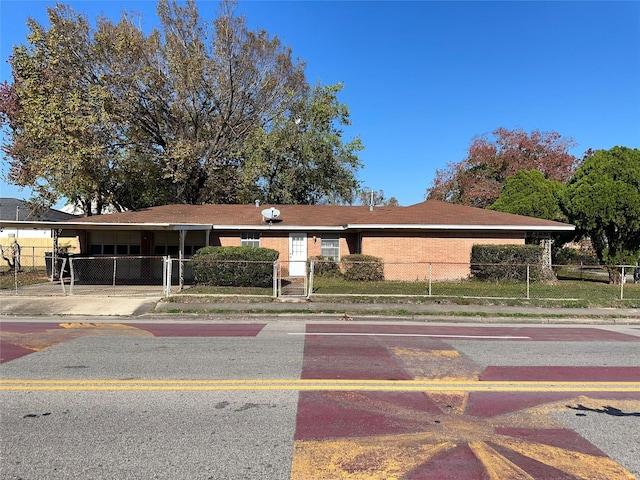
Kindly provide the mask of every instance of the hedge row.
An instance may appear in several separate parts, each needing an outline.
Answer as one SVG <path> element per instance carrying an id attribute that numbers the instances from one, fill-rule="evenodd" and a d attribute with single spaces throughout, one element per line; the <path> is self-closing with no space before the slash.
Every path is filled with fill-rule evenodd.
<path id="1" fill-rule="evenodd" d="M 533 281 L 542 279 L 544 275 L 542 264 L 543 247 L 536 245 L 473 245 L 471 253 L 471 276 L 476 279 L 493 281 L 516 280 L 521 281 L 527 279 L 527 265 L 529 265 L 529 279 Z"/>
<path id="2" fill-rule="evenodd" d="M 380 258 L 368 255 L 358 254 L 352 254 L 343 257 L 339 263 L 328 257 L 319 256 L 309 259 L 314 261 L 314 275 L 329 277 L 333 277 L 342 275 L 346 280 L 355 281 L 380 281 L 384 280 L 384 264 Z"/>
<path id="3" fill-rule="evenodd" d="M 278 259 L 279 254 L 277 250 L 258 247 L 242 246 L 238 247 L 206 247 L 198 250 L 191 259 L 195 284 L 214 286 L 267 287 L 271 286 L 273 281 L 273 262 Z"/>

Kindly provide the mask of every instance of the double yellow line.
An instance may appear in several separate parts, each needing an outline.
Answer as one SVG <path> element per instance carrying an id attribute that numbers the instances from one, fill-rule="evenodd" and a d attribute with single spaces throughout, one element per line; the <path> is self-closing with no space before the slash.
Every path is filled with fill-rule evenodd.
<path id="1" fill-rule="evenodd" d="M 67 379 L 1 379 L 0 384 L 0 391 L 325 391 L 428 392 L 640 392 L 640 382 L 539 382 L 490 381 L 412 380 L 353 380 L 309 379 L 229 379 L 177 380 L 157 379 L 153 380 L 113 379 L 79 380 Z"/>

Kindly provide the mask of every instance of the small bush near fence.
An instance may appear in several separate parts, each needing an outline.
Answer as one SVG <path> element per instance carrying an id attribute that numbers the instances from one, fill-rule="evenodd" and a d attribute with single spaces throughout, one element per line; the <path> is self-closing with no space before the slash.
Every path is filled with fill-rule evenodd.
<path id="1" fill-rule="evenodd" d="M 309 265 L 313 262 L 314 274 L 315 276 L 328 277 L 337 277 L 341 275 L 340 267 L 338 263 L 332 257 L 328 257 L 320 255 L 318 256 L 314 256 L 309 259 Z"/>
<path id="2" fill-rule="evenodd" d="M 529 280 L 535 281 L 543 278 L 542 258 L 543 247 L 535 245 L 473 245 L 471 255 L 471 274 L 472 278 L 481 280 L 498 281 L 513 280 L 522 281 L 527 279 L 527 265 L 530 265 L 529 272 Z"/>
<path id="3" fill-rule="evenodd" d="M 343 257 L 341 261 L 344 277 L 346 280 L 355 281 L 380 281 L 384 280 L 384 265 L 381 259 L 373 256 L 360 254 L 352 254 Z"/>
<path id="4" fill-rule="evenodd" d="M 206 247 L 198 250 L 191 259 L 195 284 L 215 286 L 264 287 L 272 286 L 273 278 L 273 262 L 278 259 L 279 251 L 260 247 Z"/>

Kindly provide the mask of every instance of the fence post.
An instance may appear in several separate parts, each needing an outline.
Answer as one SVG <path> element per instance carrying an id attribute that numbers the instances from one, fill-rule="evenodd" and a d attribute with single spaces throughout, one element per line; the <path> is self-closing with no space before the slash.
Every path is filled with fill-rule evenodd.
<path id="1" fill-rule="evenodd" d="M 166 257 L 162 257 L 162 282 L 163 290 L 165 294 L 165 299 L 166 297 L 167 277 L 167 271 L 168 267 L 167 264 Z"/>
<path id="2" fill-rule="evenodd" d="M 310 262 L 309 277 L 309 282 L 307 294 L 306 293 L 306 297 L 308 300 L 313 291 L 314 270 L 314 261 L 313 258 Z"/>
<path id="3" fill-rule="evenodd" d="M 169 255 L 167 255 L 168 271 L 167 282 L 169 290 L 169 294 L 171 293 L 171 289 L 173 276 L 173 262 L 174 264 L 172 257 Z"/>
<path id="4" fill-rule="evenodd" d="M 171 294 L 172 265 L 172 261 L 169 255 L 163 258 L 163 281 L 165 298 L 169 298 Z"/>
<path id="5" fill-rule="evenodd" d="M 625 268 L 624 264 L 621 268 L 622 275 L 621 280 L 620 300 L 623 300 L 624 298 L 624 293 L 625 275 Z"/>
<path id="6" fill-rule="evenodd" d="M 277 260 L 273 262 L 273 298 L 277 298 L 278 276 L 278 269 L 277 264 L 278 266 L 278 262 Z"/>
<path id="7" fill-rule="evenodd" d="M 184 287 L 184 258 L 180 254 L 180 258 L 178 258 L 179 274 L 179 292 L 183 291 Z"/>
<path id="8" fill-rule="evenodd" d="M 529 299 L 530 299 L 530 266 L 531 265 L 527 264 L 526 275 L 526 298 Z"/>
<path id="9" fill-rule="evenodd" d="M 75 282 L 75 275 L 74 271 L 73 258 L 69 256 L 67 260 L 66 258 L 63 263 L 63 267 L 62 271 L 64 272 L 64 267 L 65 267 L 64 263 L 68 260 L 69 264 L 70 276 L 70 282 L 69 295 L 73 295 L 74 286 Z M 64 291 L 64 285 L 63 274 L 61 277 L 61 282 L 63 285 L 63 293 Z"/>
<path id="10" fill-rule="evenodd" d="M 431 261 L 429 264 L 429 269 L 428 288 L 428 296 L 431 296 L 432 294 L 432 272 L 433 270 L 432 265 L 433 265 Z"/>
<path id="11" fill-rule="evenodd" d="M 15 294 L 18 295 L 18 269 L 16 268 L 14 263 L 14 282 Z"/>

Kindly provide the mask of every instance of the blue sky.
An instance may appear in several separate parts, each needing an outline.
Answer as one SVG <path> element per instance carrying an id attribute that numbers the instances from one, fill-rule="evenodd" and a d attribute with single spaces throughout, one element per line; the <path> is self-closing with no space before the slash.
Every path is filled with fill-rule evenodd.
<path id="1" fill-rule="evenodd" d="M 350 107 L 353 125 L 344 131 L 346 140 L 359 134 L 366 149 L 359 155 L 365 167 L 357 174 L 363 185 L 396 197 L 402 206 L 421 202 L 437 170 L 463 159 L 474 136 L 489 133 L 499 127 L 556 131 L 578 143 L 571 153 L 580 157 L 588 148 L 605 149 L 618 145 L 640 149 L 640 2 L 464 1 L 240 1 L 238 11 L 245 16 L 250 28 L 259 28 L 279 37 L 306 64 L 309 83 L 345 84 L 339 99 Z M 13 45 L 26 42 L 26 18 L 30 16 L 46 24 L 46 7 L 55 2 L 1 0 L 1 81 L 12 79 L 7 60 Z M 74 1 L 66 3 L 93 19 L 99 12 L 117 19 L 122 9 L 143 13 L 143 28 L 155 26 L 155 1 Z M 198 1 L 201 15 L 211 20 L 218 10 L 218 1 Z M 0 182 L 0 196 L 28 197 L 30 192 L 8 185 Z"/>

